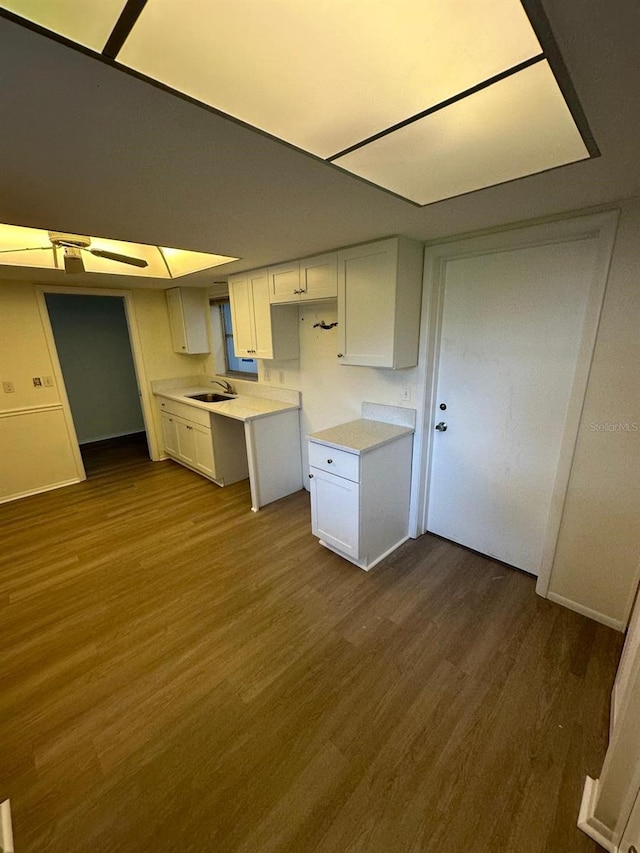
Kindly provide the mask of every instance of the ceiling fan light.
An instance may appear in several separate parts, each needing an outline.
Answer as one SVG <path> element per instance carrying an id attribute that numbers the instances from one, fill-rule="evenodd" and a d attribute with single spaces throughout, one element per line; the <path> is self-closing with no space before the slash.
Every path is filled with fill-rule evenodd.
<path id="1" fill-rule="evenodd" d="M 65 272 L 69 274 L 85 273 L 85 269 L 80 249 L 75 247 L 68 247 L 64 247 L 64 262 Z"/>

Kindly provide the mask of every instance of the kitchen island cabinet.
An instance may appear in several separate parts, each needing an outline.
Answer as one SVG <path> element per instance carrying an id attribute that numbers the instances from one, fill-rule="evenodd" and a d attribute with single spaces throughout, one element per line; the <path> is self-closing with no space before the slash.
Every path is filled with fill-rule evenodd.
<path id="1" fill-rule="evenodd" d="M 309 451 L 312 530 L 322 544 L 366 571 L 373 567 L 409 538 L 408 530 L 413 436 L 414 429 L 410 427 L 364 419 L 360 419 L 309 435 Z"/>

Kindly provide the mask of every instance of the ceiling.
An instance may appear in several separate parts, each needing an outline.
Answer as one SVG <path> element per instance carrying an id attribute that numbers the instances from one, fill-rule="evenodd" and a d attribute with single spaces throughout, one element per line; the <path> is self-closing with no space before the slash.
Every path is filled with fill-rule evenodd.
<path id="1" fill-rule="evenodd" d="M 397 233 L 427 241 L 597 205 L 640 194 L 640 158 L 636 150 L 640 131 L 640 69 L 637 54 L 637 34 L 640 30 L 640 4 L 633 0 L 604 4 L 599 0 L 542 0 L 551 28 L 602 156 L 443 201 L 420 208 L 272 138 L 179 97 L 91 56 L 4 18 L 0 18 L 0 222 L 236 256 L 241 260 L 182 278 L 180 284 L 205 286 L 234 272 Z M 168 286 L 166 282 L 93 274 L 65 277 L 63 273 L 38 271 L 37 281 L 103 286 Z M 34 271 L 1 265 L 0 278 L 34 280 Z"/>

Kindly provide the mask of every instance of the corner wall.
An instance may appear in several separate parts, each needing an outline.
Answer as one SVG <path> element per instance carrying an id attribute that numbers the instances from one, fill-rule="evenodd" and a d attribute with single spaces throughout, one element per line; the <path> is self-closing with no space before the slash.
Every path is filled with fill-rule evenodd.
<path id="1" fill-rule="evenodd" d="M 11 282 L 1 281 L 0 286 L 0 381 L 13 381 L 14 393 L 4 393 L 0 385 L 0 446 L 11 450 L 0 455 L 0 502 L 80 481 L 84 476 L 73 431 L 68 428 L 64 413 L 65 393 L 57 386 L 34 388 L 32 377 L 56 376 L 55 354 L 49 352 L 39 308 L 35 284 L 23 281 Z M 151 380 L 213 372 L 211 355 L 192 356 L 175 353 L 172 349 L 164 290 L 140 289 L 132 292 L 135 320 L 148 387 L 141 389 L 150 401 L 153 422 L 149 425 L 157 448 L 160 424 L 150 386 Z M 92 292 L 90 288 L 79 288 L 77 293 Z"/>
<path id="2" fill-rule="evenodd" d="M 621 204 L 621 213 L 588 385 L 548 593 L 550 599 L 574 608 L 622 630 L 626 627 L 640 575 L 640 200 Z"/>

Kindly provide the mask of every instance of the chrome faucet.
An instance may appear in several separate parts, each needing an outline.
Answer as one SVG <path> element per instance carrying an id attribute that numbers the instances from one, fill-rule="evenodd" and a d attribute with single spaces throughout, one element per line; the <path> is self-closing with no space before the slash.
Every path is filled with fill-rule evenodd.
<path id="1" fill-rule="evenodd" d="M 231 394 L 236 394 L 231 384 L 225 380 L 212 379 L 210 383 L 220 385 L 226 393 Z"/>

